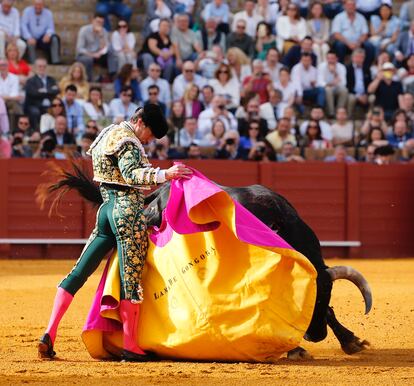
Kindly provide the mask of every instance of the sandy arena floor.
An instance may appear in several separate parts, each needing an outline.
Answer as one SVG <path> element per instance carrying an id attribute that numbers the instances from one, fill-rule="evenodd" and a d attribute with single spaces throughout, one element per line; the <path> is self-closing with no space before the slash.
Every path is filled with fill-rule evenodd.
<path id="1" fill-rule="evenodd" d="M 95 361 L 90 358 L 81 340 L 80 335 L 100 273 L 93 276 L 79 293 L 62 322 L 56 346 L 59 361 L 41 361 L 37 359 L 36 342 L 47 323 L 57 283 L 71 268 L 73 261 L 18 261 L 0 260 L 0 294 L 1 300 L 0 327 L 0 384 L 71 385 L 75 384 L 104 385 L 126 384 L 131 385 L 323 385 L 331 384 L 340 385 L 414 385 L 414 259 L 406 260 L 365 261 L 353 260 L 329 260 L 329 265 L 348 264 L 361 271 L 371 284 L 374 298 L 374 307 L 369 316 L 364 316 L 362 299 L 357 290 L 351 283 L 342 281 L 335 284 L 332 302 L 339 320 L 359 336 L 371 342 L 371 349 L 354 356 L 344 355 L 332 333 L 323 343 L 303 345 L 316 357 L 313 361 L 293 362 L 283 358 L 275 365 L 239 363 L 195 363 L 166 361 L 140 364 Z"/>

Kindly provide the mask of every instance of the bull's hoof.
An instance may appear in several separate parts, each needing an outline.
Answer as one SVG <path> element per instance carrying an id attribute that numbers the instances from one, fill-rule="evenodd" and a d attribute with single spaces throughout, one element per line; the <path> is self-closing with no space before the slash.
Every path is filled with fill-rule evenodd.
<path id="1" fill-rule="evenodd" d="M 350 355 L 360 352 L 366 349 L 371 345 L 370 344 L 367 340 L 362 340 L 361 342 L 361 339 L 355 336 L 354 337 L 351 342 L 341 345 L 342 350 L 347 354 Z"/>
<path id="2" fill-rule="evenodd" d="M 287 359 L 292 360 L 310 360 L 314 359 L 312 355 L 307 351 L 301 347 L 298 347 L 287 352 Z"/>

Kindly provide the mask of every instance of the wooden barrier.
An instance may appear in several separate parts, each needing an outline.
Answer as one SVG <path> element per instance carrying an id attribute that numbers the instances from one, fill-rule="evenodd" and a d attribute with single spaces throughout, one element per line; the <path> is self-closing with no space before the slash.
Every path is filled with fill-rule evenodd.
<path id="1" fill-rule="evenodd" d="M 320 240 L 329 241 L 361 241 L 361 246 L 339 246 L 323 248 L 325 256 L 356 257 L 414 257 L 414 239 L 411 235 L 414 224 L 414 165 L 395 165 L 383 166 L 359 164 L 332 164 L 312 162 L 302 164 L 290 163 L 262 163 L 235 161 L 203 160 L 186 162 L 220 184 L 239 186 L 260 183 L 285 196 L 296 208 L 305 221 L 314 229 Z M 78 239 L 87 238 L 94 224 L 95 209 L 73 193 L 68 194 L 62 201 L 60 208 L 61 217 L 56 216 L 48 217 L 47 211 L 41 211 L 35 202 L 34 193 L 37 185 L 45 179 L 40 175 L 47 168 L 45 160 L 14 159 L 0 161 L 0 239 L 42 239 L 49 238 Z M 76 258 L 82 249 L 82 245 L 20 244 L 0 244 L 0 256 L 15 258 Z M 154 165 L 166 168 L 172 165 L 172 161 L 155 161 Z M 86 160 L 85 165 L 90 165 Z"/>

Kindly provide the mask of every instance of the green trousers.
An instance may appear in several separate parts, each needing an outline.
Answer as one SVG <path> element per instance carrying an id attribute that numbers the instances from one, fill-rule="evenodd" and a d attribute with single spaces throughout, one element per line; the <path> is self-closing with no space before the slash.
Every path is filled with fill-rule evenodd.
<path id="1" fill-rule="evenodd" d="M 118 252 L 121 280 L 121 299 L 127 299 L 139 304 L 143 299 L 143 291 L 141 285 L 142 273 L 148 248 L 148 241 L 145 218 L 143 213 L 144 205 L 144 196 L 139 190 L 130 188 L 118 190 L 106 186 L 100 188 L 103 199 L 103 203 L 98 210 L 96 218 L 96 224 L 80 257 L 71 271 L 59 285 L 73 295 L 81 288 L 88 278 L 98 267 L 103 258 L 112 248 L 116 247 Z"/>

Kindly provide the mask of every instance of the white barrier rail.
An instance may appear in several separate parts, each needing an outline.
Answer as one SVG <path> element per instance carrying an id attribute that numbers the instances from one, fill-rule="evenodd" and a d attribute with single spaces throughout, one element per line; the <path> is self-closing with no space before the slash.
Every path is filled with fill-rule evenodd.
<path id="1" fill-rule="evenodd" d="M 27 244 L 50 244 L 65 245 L 82 244 L 86 244 L 87 239 L 57 239 L 59 238 L 51 239 L 43 239 L 37 238 L 33 239 L 21 238 L 5 238 L 0 240 L 0 244 L 18 244 L 22 245 Z M 323 247 L 359 247 L 362 245 L 360 241 L 320 241 L 320 245 Z"/>

